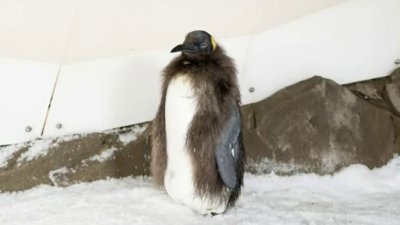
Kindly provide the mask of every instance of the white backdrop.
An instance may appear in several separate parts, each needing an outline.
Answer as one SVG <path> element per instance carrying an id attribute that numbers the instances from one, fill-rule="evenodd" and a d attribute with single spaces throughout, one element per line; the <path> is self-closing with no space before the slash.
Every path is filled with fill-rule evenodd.
<path id="1" fill-rule="evenodd" d="M 228 38 L 217 39 L 227 50 L 228 54 L 234 58 L 238 67 L 243 103 L 250 103 L 263 99 L 281 88 L 314 75 L 321 75 L 341 83 L 345 83 L 368 79 L 389 74 L 395 67 L 394 62 L 400 55 L 400 0 L 351 0 L 260 33 Z M 152 120 L 159 100 L 160 72 L 174 55 L 168 53 L 170 48 L 166 48 L 82 62 L 62 64 L 53 99 L 44 130 L 44 135 L 48 136 L 79 132 L 97 131 Z M 20 73 L 8 68 L 6 73 L 0 68 L 0 82 L 9 88 L 0 89 L 0 102 L 7 102 L 3 108 L 7 112 L 0 117 L 0 145 L 28 139 L 40 135 L 40 127 L 44 122 L 48 103 L 58 71 L 57 64 L 38 64 L 41 69 L 41 79 L 37 76 L 32 79 L 34 69 L 23 66 L 26 70 Z M 21 82 L 10 82 L 10 75 L 16 73 L 25 74 L 18 78 Z M 23 92 L 16 92 L 14 86 L 19 86 L 22 82 L 26 85 Z M 33 124 L 33 132 L 27 133 L 23 130 L 27 124 Z M 29 109 L 13 107 L 12 105 L 23 105 L 29 101 Z M 255 87 L 255 92 L 249 93 L 249 87 Z M 172 47 L 182 41 L 183 37 L 170 46 Z M 62 128 L 57 128 L 56 124 L 61 124 Z"/>
<path id="2" fill-rule="evenodd" d="M 42 131 L 54 83 L 59 66 L 54 64 L 42 63 L 37 63 L 29 61 L 5 59 L 0 59 L 0 145 L 5 144 L 18 142 L 31 139 L 40 136 Z M 27 127 L 31 127 L 31 131 L 26 131 Z"/>

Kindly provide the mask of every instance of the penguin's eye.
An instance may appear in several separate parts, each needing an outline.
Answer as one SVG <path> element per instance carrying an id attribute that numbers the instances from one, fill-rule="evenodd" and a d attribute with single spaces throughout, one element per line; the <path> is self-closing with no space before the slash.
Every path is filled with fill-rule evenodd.
<path id="1" fill-rule="evenodd" d="M 208 45 L 206 44 L 208 43 L 203 42 L 205 43 L 201 43 L 200 46 L 201 49 L 206 49 Z"/>

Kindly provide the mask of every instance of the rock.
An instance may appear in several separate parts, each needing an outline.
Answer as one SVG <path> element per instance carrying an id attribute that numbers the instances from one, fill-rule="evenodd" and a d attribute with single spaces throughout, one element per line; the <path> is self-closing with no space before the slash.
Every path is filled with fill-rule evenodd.
<path id="1" fill-rule="evenodd" d="M 288 87 L 260 102 L 248 105 L 243 107 L 244 123 L 244 139 L 250 162 L 247 167 L 248 171 L 259 172 L 268 172 L 272 171 L 282 174 L 290 174 L 298 172 L 312 172 L 320 174 L 330 174 L 345 166 L 356 163 L 362 163 L 371 168 L 384 165 L 399 148 L 400 120 L 388 110 L 383 107 L 371 103 L 353 93 L 349 88 L 339 85 L 332 81 L 317 76 Z M 379 100 L 379 96 L 374 96 Z"/>
<path id="2" fill-rule="evenodd" d="M 349 88 L 353 93 L 362 98 L 366 101 L 379 107 L 381 107 L 390 111 L 396 115 L 400 117 L 400 100 L 399 96 L 400 94 L 399 90 L 400 86 L 400 68 L 395 69 L 390 76 L 383 77 L 365 81 L 348 84 L 344 86 Z"/>
<path id="3" fill-rule="evenodd" d="M 42 139 L 15 146 L 14 152 L 8 160 L 0 169 L 0 191 L 15 191 L 24 190 L 42 184 L 58 186 L 67 186 L 76 183 L 104 179 L 108 177 L 120 177 L 145 175 L 149 175 L 150 147 L 150 136 L 148 123 L 146 123 L 126 128 L 113 130 L 103 133 L 96 133 L 81 135 L 71 135 L 63 137 Z M 5 149 L 0 148 L 0 152 Z"/>
<path id="4" fill-rule="evenodd" d="M 394 83 L 394 82 L 392 83 L 388 83 L 386 86 L 386 95 L 387 95 L 394 112 L 399 116 L 400 116 L 400 82 L 398 83 Z"/>
<path id="5" fill-rule="evenodd" d="M 399 68 L 393 72 L 390 76 L 390 80 L 386 83 L 385 94 L 389 104 L 390 105 L 393 112 L 398 116 L 400 116 L 400 68 Z"/>

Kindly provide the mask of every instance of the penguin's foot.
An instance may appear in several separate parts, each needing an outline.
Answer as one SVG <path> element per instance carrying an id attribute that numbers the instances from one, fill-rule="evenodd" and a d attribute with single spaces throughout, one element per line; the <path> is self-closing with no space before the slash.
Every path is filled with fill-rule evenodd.
<path id="1" fill-rule="evenodd" d="M 213 217 L 221 214 L 219 213 L 212 212 L 208 212 L 202 215 L 205 217 Z"/>

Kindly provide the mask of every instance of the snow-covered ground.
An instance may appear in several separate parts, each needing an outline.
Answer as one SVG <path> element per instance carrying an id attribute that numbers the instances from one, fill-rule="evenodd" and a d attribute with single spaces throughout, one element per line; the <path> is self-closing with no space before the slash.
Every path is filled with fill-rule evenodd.
<path id="1" fill-rule="evenodd" d="M 283 177 L 272 174 L 264 175 L 245 174 L 245 186 L 241 197 L 236 207 L 225 214 L 213 217 L 200 215 L 183 206 L 172 201 L 164 192 L 153 187 L 149 178 L 132 178 L 103 180 L 91 183 L 84 183 L 64 188 L 45 186 L 38 187 L 22 192 L 0 194 L 0 225 L 37 225 L 61 225 L 65 224 L 78 225 L 94 225 L 139 224 L 143 225 L 170 224 L 176 225 L 185 224 L 213 225 L 228 224 L 282 224 L 286 225 L 297 224 L 377 224 L 381 225 L 400 224 L 400 157 L 396 157 L 384 167 L 371 170 L 362 165 L 353 165 L 332 176 L 302 175 Z"/>

